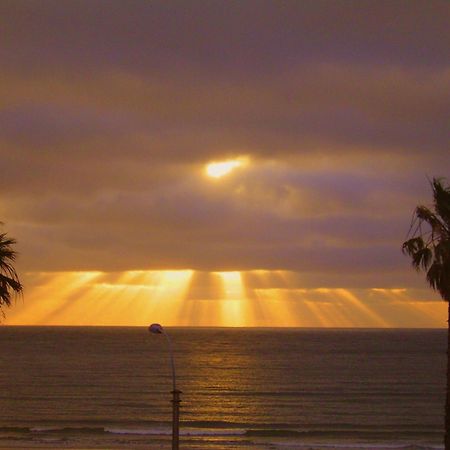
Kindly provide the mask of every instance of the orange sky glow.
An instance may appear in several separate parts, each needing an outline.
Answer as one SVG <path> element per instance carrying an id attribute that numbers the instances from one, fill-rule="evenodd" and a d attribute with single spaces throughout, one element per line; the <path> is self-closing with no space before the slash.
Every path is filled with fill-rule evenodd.
<path id="1" fill-rule="evenodd" d="M 430 177 L 449 177 L 448 125 L 450 121 L 449 4 L 444 0 L 372 1 L 178 1 L 36 1 L 0 1 L 0 213 L 1 231 L 17 239 L 17 269 L 25 285 L 24 295 L 5 311 L 4 325 L 147 325 L 155 321 L 169 326 L 368 327 L 445 327 L 446 305 L 427 285 L 423 274 L 417 274 L 401 251 L 415 206 L 431 204 Z"/>
<path id="2" fill-rule="evenodd" d="M 33 286 L 26 296 L 26 301 L 20 301 L 8 314 L 5 324 L 16 325 L 82 325 L 145 326 L 152 322 L 160 322 L 170 326 L 283 327 L 409 327 L 412 323 L 419 327 L 445 327 L 447 304 L 431 296 L 421 301 L 416 299 L 417 293 L 403 289 L 358 289 L 330 288 L 296 289 L 290 283 L 291 273 L 283 271 L 213 272 L 197 272 L 190 270 L 173 271 L 133 271 L 113 273 L 95 272 L 70 272 L 34 274 L 27 279 Z"/>

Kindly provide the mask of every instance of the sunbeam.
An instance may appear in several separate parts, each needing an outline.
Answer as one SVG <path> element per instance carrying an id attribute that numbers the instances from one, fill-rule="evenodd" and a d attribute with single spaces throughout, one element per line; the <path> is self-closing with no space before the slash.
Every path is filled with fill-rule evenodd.
<path id="1" fill-rule="evenodd" d="M 170 326 L 285 327 L 404 327 L 413 322 L 418 327 L 445 327 L 446 304 L 428 297 L 428 291 L 410 291 L 406 289 L 383 289 L 299 288 L 299 277 L 292 273 L 281 271 L 244 271 L 212 272 L 187 270 L 161 271 L 90 272 L 71 272 L 30 274 L 27 278 L 27 291 L 26 300 L 17 302 L 4 322 L 11 325 L 113 325 L 142 326 L 155 321 Z"/>

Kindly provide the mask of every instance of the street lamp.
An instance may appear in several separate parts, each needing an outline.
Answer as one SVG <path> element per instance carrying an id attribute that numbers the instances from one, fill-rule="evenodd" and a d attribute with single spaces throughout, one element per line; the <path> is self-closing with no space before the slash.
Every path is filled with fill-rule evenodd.
<path id="1" fill-rule="evenodd" d="M 167 341 L 169 349 L 171 361 L 172 375 L 172 383 L 173 387 L 172 392 L 172 450 L 179 450 L 179 409 L 181 400 L 180 397 L 181 391 L 176 389 L 176 384 L 175 367 L 173 354 L 171 341 L 169 337 L 163 328 L 160 324 L 154 323 L 149 326 L 149 332 L 153 334 L 163 334 Z"/>

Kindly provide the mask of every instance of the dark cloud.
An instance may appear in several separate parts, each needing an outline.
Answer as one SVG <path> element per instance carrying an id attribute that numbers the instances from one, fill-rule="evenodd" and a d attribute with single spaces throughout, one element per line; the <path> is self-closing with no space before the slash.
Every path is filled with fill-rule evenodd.
<path id="1" fill-rule="evenodd" d="M 443 66 L 448 54 L 447 42 L 450 11 L 445 0 L 360 1 L 332 2 L 327 0 L 287 1 L 280 2 L 263 0 L 233 1 L 129 1 L 125 3 L 118 0 L 71 1 L 61 2 L 50 0 L 38 2 L 7 0 L 2 2 L 0 13 L 4 46 L 1 56 L 11 64 L 21 67 L 36 67 L 43 64 L 57 67 L 62 64 L 75 68 L 88 65 L 122 67 L 132 67 L 144 71 L 170 67 L 175 70 L 188 64 L 202 67 L 214 72 L 225 70 L 244 71 L 274 71 L 300 63 L 320 60 L 352 62 L 356 60 L 380 63 L 411 65 L 417 64 Z"/>
<path id="2" fill-rule="evenodd" d="M 0 156 L 2 163 L 0 214 L 19 241 L 22 267 L 27 270 L 64 270 L 199 269 L 191 291 L 201 297 L 202 274 L 212 270 L 290 270 L 307 286 L 398 287 L 403 283 L 418 285 L 399 249 L 415 204 L 428 202 L 430 191 L 426 176 L 449 176 L 448 138 L 450 77 L 448 54 L 450 8 L 445 1 L 283 1 L 168 1 L 66 1 L 3 1 L 0 7 L 2 73 L 0 77 Z M 219 180 L 206 179 L 203 168 L 208 161 L 247 156 L 250 164 Z"/>

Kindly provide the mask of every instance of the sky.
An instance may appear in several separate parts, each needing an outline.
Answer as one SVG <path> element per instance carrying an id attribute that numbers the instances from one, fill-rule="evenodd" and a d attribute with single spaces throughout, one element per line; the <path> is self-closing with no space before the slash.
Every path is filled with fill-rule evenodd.
<path id="1" fill-rule="evenodd" d="M 17 239 L 17 268 L 25 287 L 24 296 L 6 311 L 5 325 L 146 325 L 155 321 L 170 326 L 436 327 L 446 327 L 446 306 L 400 252 L 416 205 L 431 203 L 431 177 L 449 177 L 450 67 L 450 3 L 444 0 L 302 0 L 191 0 L 187 1 L 47 0 L 2 0 L 0 6 L 0 210 L 1 230 Z"/>

